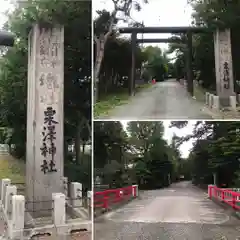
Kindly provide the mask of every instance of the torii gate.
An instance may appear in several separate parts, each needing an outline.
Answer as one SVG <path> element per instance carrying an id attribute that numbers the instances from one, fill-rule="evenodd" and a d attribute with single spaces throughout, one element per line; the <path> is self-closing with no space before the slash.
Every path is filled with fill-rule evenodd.
<path id="1" fill-rule="evenodd" d="M 119 31 L 120 33 L 131 34 L 132 54 L 132 67 L 130 80 L 129 85 L 129 95 L 133 95 L 135 86 L 135 52 L 137 43 L 153 43 L 172 42 L 176 42 L 176 39 L 171 38 L 167 39 L 137 39 L 137 33 L 173 33 L 177 34 L 182 33 L 186 35 L 187 39 L 186 43 L 187 45 L 187 52 L 186 56 L 187 64 L 187 88 L 189 93 L 193 96 L 193 80 L 192 57 L 192 35 L 198 33 L 202 33 L 212 31 L 205 27 L 128 27 L 126 28 L 120 28 Z M 225 30 L 216 29 L 214 33 L 215 62 L 216 74 L 217 96 L 219 99 L 219 105 L 225 106 L 229 106 L 236 96 L 234 92 L 233 73 L 232 61 L 231 44 L 230 29 L 223 29 Z"/>

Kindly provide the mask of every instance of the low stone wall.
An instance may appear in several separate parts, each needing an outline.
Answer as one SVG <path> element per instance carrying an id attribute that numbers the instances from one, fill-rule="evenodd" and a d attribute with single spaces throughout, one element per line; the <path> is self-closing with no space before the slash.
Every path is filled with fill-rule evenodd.
<path id="1" fill-rule="evenodd" d="M 64 193 L 52 193 L 52 212 L 51 216 L 52 220 L 51 222 L 52 223 L 25 229 L 25 224 L 27 220 L 26 216 L 30 217 L 26 210 L 26 201 L 24 195 L 17 195 L 17 186 L 11 184 L 11 179 L 2 179 L 0 182 L 0 206 L 1 218 L 5 225 L 5 230 L 2 234 L 3 239 L 16 239 L 21 240 L 26 239 L 30 239 L 34 236 L 47 234 L 53 236 L 68 235 L 73 231 L 83 229 L 91 231 L 91 206 L 92 192 L 88 191 L 88 197 L 87 204 L 89 208 L 85 211 L 83 210 L 82 185 L 81 183 L 75 182 L 70 183 L 70 195 L 68 198 L 68 185 L 67 178 L 64 178 Z M 70 209 L 75 216 L 74 218 L 67 218 L 67 209 Z"/>

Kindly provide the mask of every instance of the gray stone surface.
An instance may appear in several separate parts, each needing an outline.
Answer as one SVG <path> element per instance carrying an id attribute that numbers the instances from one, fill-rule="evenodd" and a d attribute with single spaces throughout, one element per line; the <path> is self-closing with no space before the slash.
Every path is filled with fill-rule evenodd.
<path id="1" fill-rule="evenodd" d="M 131 202 L 115 212 L 112 212 L 105 216 L 105 218 L 95 222 L 94 227 L 94 240 L 128 240 L 136 239 L 183 240 L 187 239 L 192 240 L 206 240 L 221 239 L 236 240 L 240 235 L 240 222 L 226 211 L 207 198 L 207 194 L 200 190 L 194 187 L 188 182 L 182 182 L 171 186 L 170 188 L 142 192 L 139 199 Z"/>
<path id="2" fill-rule="evenodd" d="M 217 30 L 214 36 L 215 61 L 216 77 L 217 94 L 220 98 L 220 101 L 221 105 L 226 106 L 224 105 L 229 106 L 230 105 L 229 101 L 229 97 L 234 95 L 233 69 L 232 62 L 231 40 L 231 36 L 230 29 L 227 29 L 223 30 Z M 227 68 L 229 70 L 226 70 L 226 66 Z"/>
<path id="3" fill-rule="evenodd" d="M 47 201 L 52 199 L 52 193 L 62 192 L 63 184 L 62 180 L 63 174 L 63 103 L 64 65 L 64 31 L 62 27 L 46 28 L 35 25 L 30 34 L 29 37 L 28 92 L 27 125 L 27 145 L 26 178 L 26 193 L 27 201 L 33 201 L 38 203 L 31 204 L 27 204 L 27 208 L 31 211 L 33 208 L 42 214 L 51 213 L 51 211 L 40 211 L 40 209 L 51 209 L 52 202 L 39 203 L 40 201 Z M 44 157 L 40 149 L 44 147 L 44 139 L 46 137 L 47 156 Z M 45 174 L 42 170 L 43 160 L 46 160 L 48 169 Z M 49 172 L 51 159 L 56 165 L 52 168 L 56 171 Z M 50 135 L 51 129 L 55 138 L 51 142 Z M 48 120 L 45 115 L 48 107 Z M 53 117 L 54 122 L 50 118 Z M 53 147 L 51 152 L 51 146 Z"/>
<path id="4" fill-rule="evenodd" d="M 209 112 L 204 105 L 198 102 L 191 97 L 187 92 L 185 88 L 174 79 L 171 79 L 164 82 L 157 83 L 150 88 L 142 91 L 135 96 L 131 98 L 127 104 L 121 106 L 117 106 L 110 114 L 108 117 L 98 118 L 101 119 L 110 119 L 125 120 L 160 119 L 210 119 L 212 118 Z"/>

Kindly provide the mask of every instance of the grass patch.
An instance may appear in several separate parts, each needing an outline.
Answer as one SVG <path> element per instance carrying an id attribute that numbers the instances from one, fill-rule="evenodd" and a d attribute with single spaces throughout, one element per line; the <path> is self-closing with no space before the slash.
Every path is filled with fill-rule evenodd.
<path id="1" fill-rule="evenodd" d="M 111 110 L 117 106 L 127 103 L 129 97 L 127 93 L 116 93 L 118 94 L 110 95 L 109 95 L 100 100 L 99 102 L 95 103 L 94 108 L 94 117 L 105 116 L 107 116 L 110 110 Z"/>
<path id="2" fill-rule="evenodd" d="M 205 104 L 206 97 L 205 99 L 206 93 L 207 92 L 213 93 L 215 92 L 208 89 L 206 89 L 199 85 L 195 84 L 194 85 L 194 95 L 196 99 L 197 100 L 201 102 L 204 102 Z"/>
<path id="3" fill-rule="evenodd" d="M 194 95 L 196 99 L 197 100 L 201 102 L 205 102 L 205 94 L 207 90 L 198 85 L 199 86 L 195 85 L 194 88 Z"/>
<path id="4" fill-rule="evenodd" d="M 122 91 L 114 94 L 110 94 L 100 99 L 99 102 L 95 103 L 94 108 L 94 117 L 96 118 L 100 116 L 105 117 L 103 116 L 108 116 L 110 111 L 116 107 L 127 103 L 129 99 L 128 90 L 129 89 L 123 89 Z M 153 85 L 148 83 L 147 84 L 143 84 L 139 85 L 136 86 L 136 92 L 139 92 L 144 89 L 148 88 Z"/>
<path id="5" fill-rule="evenodd" d="M 25 164 L 23 160 L 17 160 L 12 157 L 8 155 L 2 154 L 0 154 L 0 179 L 4 178 L 8 178 L 11 179 L 12 182 L 20 183 L 24 183 L 25 181 Z"/>

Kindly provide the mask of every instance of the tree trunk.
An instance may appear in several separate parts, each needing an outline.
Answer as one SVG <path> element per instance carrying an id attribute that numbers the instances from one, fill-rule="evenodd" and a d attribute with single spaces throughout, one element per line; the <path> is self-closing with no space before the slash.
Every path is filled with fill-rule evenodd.
<path id="1" fill-rule="evenodd" d="M 100 34 L 99 39 L 95 38 L 96 46 L 96 53 L 97 53 L 94 71 L 94 93 L 94 102 L 95 104 L 98 98 L 98 90 L 99 76 L 101 68 L 101 66 L 104 55 L 105 44 L 108 38 L 111 34 L 113 29 L 115 18 L 116 20 L 117 9 L 116 2 L 114 5 L 115 8 L 111 16 L 110 23 L 108 31 L 104 36 L 104 34 Z"/>
<path id="2" fill-rule="evenodd" d="M 101 68 L 102 61 L 104 56 L 105 38 L 103 34 L 101 34 L 99 38 L 99 39 L 96 40 L 97 49 L 96 53 L 97 52 L 95 67 L 94 72 L 94 103 L 96 103 L 98 99 L 99 93 L 98 94 L 99 88 L 99 76 Z"/>
<path id="3" fill-rule="evenodd" d="M 81 152 L 80 148 L 81 142 L 80 134 L 81 130 L 81 125 L 82 125 L 81 121 L 79 122 L 78 122 L 76 131 L 75 142 L 75 146 L 76 160 L 79 164 L 80 163 L 81 157 Z"/>
<path id="4" fill-rule="evenodd" d="M 82 141 L 82 155 L 83 157 L 85 153 L 85 149 L 86 143 L 85 141 Z M 81 163 L 83 166 L 84 163 L 84 159 L 82 156 Z"/>
<path id="5" fill-rule="evenodd" d="M 68 156 L 68 142 L 66 141 L 64 141 L 64 158 L 67 158 Z"/>

